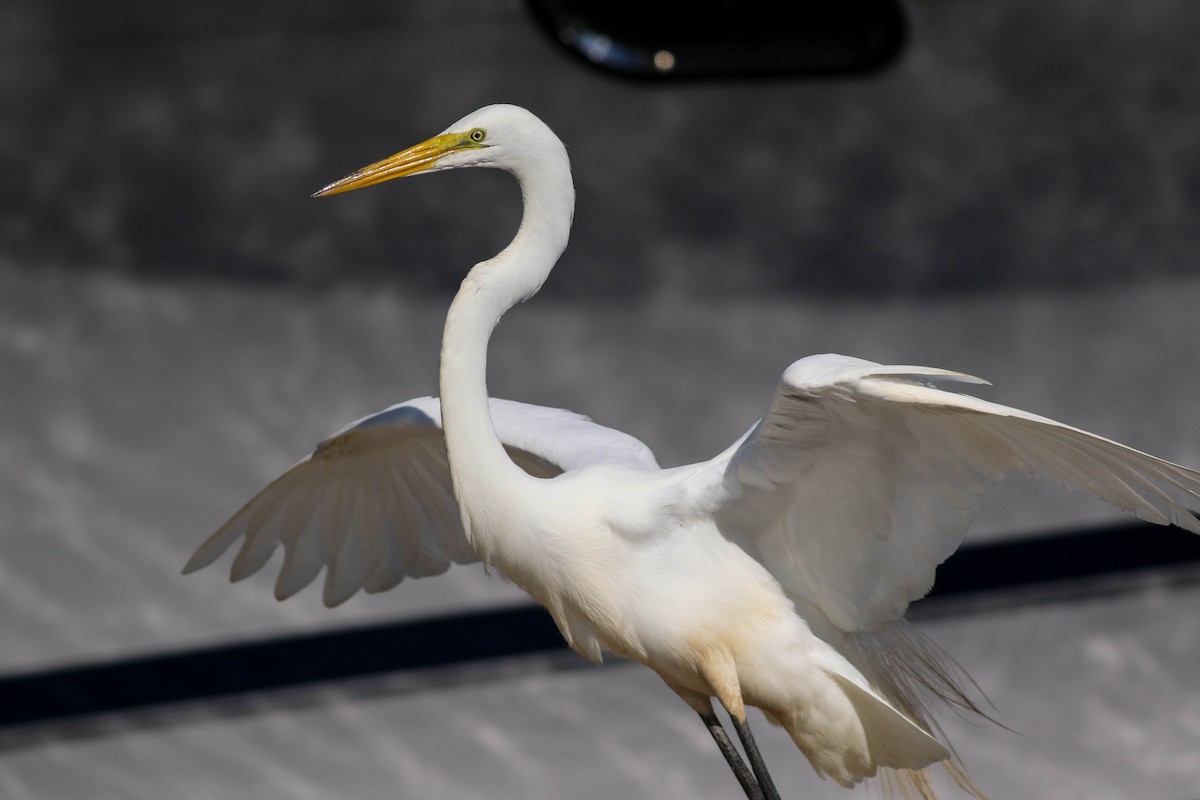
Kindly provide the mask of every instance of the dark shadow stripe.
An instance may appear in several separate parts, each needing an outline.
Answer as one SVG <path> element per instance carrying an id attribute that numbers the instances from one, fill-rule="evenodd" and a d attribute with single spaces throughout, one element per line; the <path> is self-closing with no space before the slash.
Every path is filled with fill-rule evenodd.
<path id="1" fill-rule="evenodd" d="M 963 547 L 938 569 L 937 580 L 930 597 L 951 597 L 962 594 L 1015 589 L 1041 584 L 1083 580 L 1104 576 L 1200 563 L 1200 537 L 1178 529 L 1136 522 L 1091 531 L 1062 534 Z"/>
<path id="2" fill-rule="evenodd" d="M 547 613 L 538 607 L 522 607 L 373 626 L 45 671 L 0 679 L 0 729 L 317 684 L 388 673 L 440 668 L 565 649 L 563 642 Z M 953 599 L 1056 582 L 1083 581 L 1105 576 L 1200 563 L 1200 537 L 1143 523 L 1102 530 L 965 547 L 940 568 L 932 597 L 943 598 L 942 613 L 954 606 Z"/>
<path id="3" fill-rule="evenodd" d="M 395 671 L 417 670 L 561 649 L 565 644 L 547 613 L 536 606 L 523 607 L 311 634 L 27 674 L 0 680 L 0 728 L 269 690 L 322 683 Z"/>

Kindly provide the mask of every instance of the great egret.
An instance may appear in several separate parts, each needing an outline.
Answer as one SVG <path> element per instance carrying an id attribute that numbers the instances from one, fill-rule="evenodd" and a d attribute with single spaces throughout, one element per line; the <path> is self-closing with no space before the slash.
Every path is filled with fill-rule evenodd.
<path id="1" fill-rule="evenodd" d="M 424 397 L 394 406 L 340 430 L 253 498 L 195 552 L 184 572 L 205 567 L 241 538 L 231 577 L 238 581 L 262 568 L 279 544 L 286 550 L 275 593 L 286 599 L 325 570 L 324 601 L 335 606 L 359 590 L 382 592 L 411 577 L 441 573 L 451 564 L 483 560 L 547 608 L 571 648 L 595 662 L 607 651 L 650 667 L 700 715 L 750 800 L 779 798 L 746 722 L 745 706 L 756 706 L 787 731 L 818 773 L 848 787 L 886 768 L 910 793 L 933 797 L 924 767 L 944 760 L 967 790 L 976 793 L 934 733 L 929 707 L 938 701 L 974 710 L 955 669 L 902 618 L 909 603 L 928 593 L 937 566 L 958 548 L 984 491 L 1008 473 L 1024 473 L 1090 493 L 1146 520 L 1199 532 L 1200 474 L 1046 418 L 938 388 L 941 383 L 984 383 L 961 373 L 916 366 L 888 366 L 834 354 L 806 357 L 787 367 L 764 417 L 726 451 L 706 462 L 662 470 L 643 443 L 570 412 L 488 398 L 484 370 L 489 337 L 502 314 L 539 290 L 567 243 L 575 196 L 565 147 L 546 125 L 524 108 L 492 104 L 465 117 L 439 135 L 332 183 L 316 195 L 329 195 L 412 174 L 473 166 L 500 168 L 516 176 L 525 210 L 516 238 L 500 254 L 471 268 L 448 311 L 441 350 L 440 399 Z M 712 697 L 726 710 L 746 752 L 747 767 L 713 711 Z"/>

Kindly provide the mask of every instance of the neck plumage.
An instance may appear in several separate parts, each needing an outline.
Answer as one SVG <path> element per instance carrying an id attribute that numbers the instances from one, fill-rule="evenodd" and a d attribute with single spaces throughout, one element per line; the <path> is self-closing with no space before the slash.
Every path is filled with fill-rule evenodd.
<path id="1" fill-rule="evenodd" d="M 513 172 L 521 187 L 524 209 L 522 221 L 514 240 L 497 256 L 474 267 L 464 280 L 448 311 L 442 340 L 440 382 L 442 417 L 452 478 L 467 535 L 486 560 L 489 556 L 492 528 L 521 514 L 520 493 L 515 490 L 533 480 L 511 461 L 496 434 L 490 415 L 486 382 L 487 345 L 493 330 L 506 310 L 536 293 L 566 246 L 573 212 L 574 192 L 565 151 L 551 148 L 532 170 Z"/>

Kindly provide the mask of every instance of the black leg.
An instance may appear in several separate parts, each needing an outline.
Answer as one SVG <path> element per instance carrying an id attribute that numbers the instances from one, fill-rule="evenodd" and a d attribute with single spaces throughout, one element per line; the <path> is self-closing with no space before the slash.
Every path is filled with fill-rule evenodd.
<path id="1" fill-rule="evenodd" d="M 714 712 L 699 714 L 734 774 L 747 796 L 748 800 L 766 800 L 758 783 L 743 759 L 733 745 L 719 719 Z"/>
<path id="2" fill-rule="evenodd" d="M 766 800 L 781 800 L 779 796 L 749 728 L 748 723 L 739 721 L 736 716 L 732 716 L 731 720 L 740 739 L 760 788 L 761 796 Z"/>

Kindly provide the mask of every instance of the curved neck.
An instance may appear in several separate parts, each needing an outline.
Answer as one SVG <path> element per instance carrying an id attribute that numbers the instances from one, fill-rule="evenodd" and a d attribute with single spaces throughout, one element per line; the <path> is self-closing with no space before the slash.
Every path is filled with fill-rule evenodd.
<path id="1" fill-rule="evenodd" d="M 441 410 L 452 478 L 467 535 L 486 560 L 491 538 L 488 533 L 497 519 L 519 511 L 511 488 L 529 477 L 511 461 L 497 436 L 490 415 L 486 382 L 487 345 L 493 330 L 506 310 L 537 292 L 566 246 L 573 212 L 574 193 L 565 151 L 557 158 L 552 150 L 530 175 L 514 173 L 521 187 L 525 207 L 521 225 L 512 242 L 497 256 L 474 267 L 465 278 L 449 309 L 443 333 L 440 376 Z"/>

